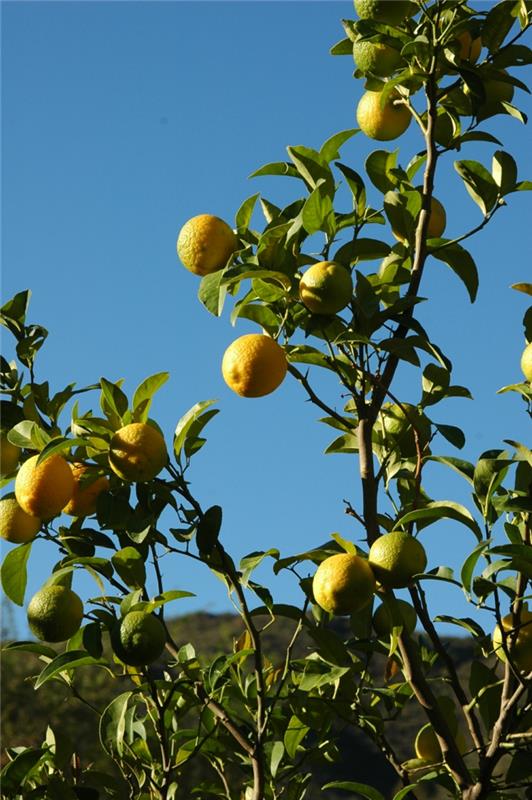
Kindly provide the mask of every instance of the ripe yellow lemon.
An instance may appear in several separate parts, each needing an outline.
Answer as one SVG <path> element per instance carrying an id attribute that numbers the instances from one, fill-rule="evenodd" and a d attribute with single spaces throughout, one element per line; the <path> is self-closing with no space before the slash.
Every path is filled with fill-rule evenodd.
<path id="1" fill-rule="evenodd" d="M 366 560 L 354 554 L 346 553 L 341 553 L 329 557 L 320 564 L 313 578 L 313 592 L 316 603 L 325 610 L 336 615 L 350 614 L 361 609 L 369 603 L 375 590 L 375 577 L 371 568 Z"/>
<path id="2" fill-rule="evenodd" d="M 382 42 L 374 42 L 366 40 L 358 40 L 353 45 L 353 57 L 357 68 L 364 74 L 371 73 L 380 77 L 386 77 L 392 75 L 398 68 L 402 61 L 400 53 L 390 46 Z"/>
<path id="3" fill-rule="evenodd" d="M 7 434 L 2 433 L 0 437 L 0 477 L 6 477 L 13 474 L 17 466 L 21 451 L 18 447 L 12 444 L 7 438 Z"/>
<path id="4" fill-rule="evenodd" d="M 155 661 L 163 652 L 167 639 L 165 627 L 159 619 L 152 614 L 141 611 L 131 611 L 116 625 L 111 634 L 111 643 L 116 656 L 124 663 L 131 666 L 139 666 L 149 664 Z"/>
<path id="5" fill-rule="evenodd" d="M 408 634 L 413 634 L 417 623 L 417 615 L 415 610 L 412 605 L 402 599 L 389 597 L 377 609 L 373 615 L 372 622 L 374 629 L 378 636 L 384 639 L 389 637 L 394 626 L 401 625 Z"/>
<path id="6" fill-rule="evenodd" d="M 15 493 L 18 503 L 26 513 L 44 520 L 48 520 L 59 514 L 72 497 L 74 490 L 74 478 L 69 464 L 60 454 L 53 454 L 37 465 L 38 455 L 31 457 L 23 463 L 18 472 L 15 483 Z"/>
<path id="7" fill-rule="evenodd" d="M 109 480 L 104 476 L 99 476 L 91 473 L 90 469 L 85 465 L 81 463 L 74 463 L 71 467 L 75 482 L 73 495 L 62 511 L 71 516 L 81 517 L 90 516 L 96 512 L 97 502 L 99 495 L 104 491 L 108 490 L 109 486 Z"/>
<path id="8" fill-rule="evenodd" d="M 413 576 L 424 571 L 427 564 L 427 559 L 425 551 L 421 543 L 408 533 L 401 531 L 395 531 L 383 535 L 377 538 L 370 548 L 368 560 L 371 567 L 380 583 L 387 588 L 401 588 L 407 586 Z"/>
<path id="9" fill-rule="evenodd" d="M 417 434 L 421 451 L 425 448 L 430 439 L 431 433 L 431 424 L 427 417 L 414 406 L 408 403 L 392 404 L 387 404 L 382 405 L 382 413 L 379 424 L 390 446 L 398 450 L 403 457 L 408 458 L 417 455 L 414 428 Z"/>
<path id="10" fill-rule="evenodd" d="M 350 272 L 340 264 L 332 261 L 322 261 L 311 266 L 302 277 L 299 286 L 300 299 L 309 310 L 317 314 L 331 315 L 337 313 L 346 307 L 352 298 L 353 284 Z"/>
<path id="11" fill-rule="evenodd" d="M 469 31 L 464 31 L 457 37 L 460 47 L 458 54 L 461 60 L 466 60 L 472 63 L 477 63 L 482 47 L 481 37 L 477 37 L 473 39 Z"/>
<path id="12" fill-rule="evenodd" d="M 415 5 L 409 0 L 354 0 L 355 11 L 361 19 L 373 19 L 380 22 L 391 24 L 391 25 L 400 23 L 405 17 L 415 10 Z"/>
<path id="13" fill-rule="evenodd" d="M 66 586 L 58 585 L 53 585 L 42 589 L 33 596 L 28 606 L 27 616 L 30 629 L 38 639 L 50 642 L 61 642 L 70 638 L 80 628 L 83 616 L 83 605 L 79 596 Z"/>
<path id="14" fill-rule="evenodd" d="M 520 626 L 513 645 L 508 637 L 507 644 L 512 660 L 517 668 L 526 674 L 532 670 L 532 613 L 527 608 L 523 608 L 520 617 Z M 499 625 L 496 625 L 492 637 L 494 652 L 501 661 L 506 661 L 506 655 L 503 648 L 502 641 L 503 637 Z M 508 636 L 513 629 L 513 618 L 511 613 L 502 618 L 503 629 Z"/>
<path id="15" fill-rule="evenodd" d="M 522 354 L 520 363 L 522 371 L 525 377 L 528 382 L 532 382 L 532 342 L 530 342 L 524 350 Z"/>
<path id="16" fill-rule="evenodd" d="M 263 334 L 247 334 L 236 339 L 225 351 L 222 362 L 222 372 L 224 380 L 231 389 L 240 396 L 249 398 L 267 395 L 279 387 L 285 377 L 287 370 L 287 361 L 284 351 L 278 343 L 268 336 Z"/>
<path id="17" fill-rule="evenodd" d="M 168 462 L 168 454 L 163 436 L 156 428 L 147 423 L 131 423 L 117 430 L 112 438 L 108 457 L 111 468 L 118 476 L 127 481 L 138 482 L 150 481 L 158 475 Z"/>
<path id="18" fill-rule="evenodd" d="M 227 223 L 218 217 L 210 214 L 203 214 L 194 217 L 187 221 L 181 229 L 177 241 L 177 253 L 184 266 L 193 273 L 202 276 L 212 273 L 223 268 L 231 255 L 237 248 L 238 244 L 237 237 Z"/>
<path id="19" fill-rule="evenodd" d="M 376 91 L 366 91 L 362 96 L 357 107 L 356 116 L 358 124 L 363 133 L 370 138 L 382 141 L 394 140 L 405 132 L 411 121 L 411 113 L 403 103 L 398 102 L 400 95 L 394 91 L 382 105 L 381 103 L 381 93 Z"/>
<path id="20" fill-rule="evenodd" d="M 24 511 L 19 505 L 14 497 L 5 497 L 0 500 L 0 537 L 9 542 L 18 544 L 25 543 L 33 539 L 39 531 L 41 524 L 41 520 L 35 516 L 31 516 Z"/>

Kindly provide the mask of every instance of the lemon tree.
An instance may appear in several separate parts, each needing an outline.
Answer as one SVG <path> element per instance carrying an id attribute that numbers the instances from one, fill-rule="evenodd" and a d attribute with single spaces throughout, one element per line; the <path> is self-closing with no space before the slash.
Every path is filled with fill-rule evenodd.
<path id="1" fill-rule="evenodd" d="M 332 48 L 333 55 L 355 57 L 360 101 L 345 100 L 359 127 L 334 133 L 320 146 L 289 145 L 288 160 L 259 166 L 253 176 L 289 177 L 297 195 L 286 208 L 257 193 L 243 201 L 232 223 L 207 212 L 183 222 L 176 242 L 179 261 L 199 277 L 198 297 L 208 312 L 221 317 L 227 304 L 237 328 L 243 318 L 258 331 L 237 336 L 223 356 L 221 370 L 238 403 L 255 397 L 258 426 L 274 392 L 282 399 L 285 379 L 293 378 L 332 434 L 327 452 L 357 461 L 360 483 L 344 501 L 346 528 L 292 555 L 255 541 L 238 563 L 228 551 L 222 506 L 207 503 L 193 484 L 193 462 L 219 409 L 205 399 L 179 415 L 173 431 L 163 430 L 151 415 L 153 399 L 169 377 L 165 372 L 149 375 L 130 396 L 121 382 L 102 377 L 94 383 L 53 392 L 52 381 L 35 382 L 35 362 L 48 333 L 29 319 L 29 291 L 20 292 L 2 306 L 0 320 L 15 339 L 15 361 L 2 360 L 2 484 L 10 489 L 0 501 L 0 521 L 7 550 L 0 573 L 6 597 L 26 609 L 33 640 L 7 643 L 7 649 L 38 655 L 35 689 L 53 680 L 81 703 L 77 669 L 89 670 L 112 687 L 114 698 L 105 708 L 90 704 L 98 723 L 102 769 L 93 769 L 57 731 L 44 732 L 43 747 L 9 748 L 1 777 L 6 800 L 51 796 L 174 800 L 193 782 L 196 795 L 251 800 L 304 800 L 317 769 L 338 759 L 338 728 L 368 739 L 397 776 L 392 799 L 422 798 L 424 790 L 460 800 L 503 800 L 527 796 L 532 776 L 530 753 L 531 653 L 530 620 L 532 455 L 528 445 L 509 436 L 469 462 L 460 452 L 467 438 L 459 424 L 441 423 L 440 404 L 472 398 L 468 389 L 454 381 L 451 353 L 419 322 L 417 305 L 431 293 L 425 274 L 442 263 L 474 303 L 481 277 L 468 241 L 515 208 L 518 195 L 532 187 L 494 132 L 493 118 L 504 114 L 517 124 L 527 121 L 520 107 L 526 86 L 517 75 L 531 57 L 525 42 L 532 20 L 528 4 L 514 0 L 480 10 L 468 2 L 355 0 L 355 19 L 342 19 L 343 37 Z M 192 594 L 187 567 L 191 559 L 220 580 L 238 615 L 241 635 L 213 656 L 201 654 L 168 629 L 168 605 Z M 511 365 L 516 379 L 500 393 L 513 392 L 531 415 L 531 310 L 525 308 L 522 320 L 498 321 L 513 328 L 521 357 Z M 439 175 L 451 168 L 482 217 L 473 228 L 445 219 L 451 200 L 439 186 Z M 468 553 L 458 570 L 436 560 L 430 543 L 453 525 Z M 468 635 L 474 654 L 468 676 L 440 633 L 442 622 Z M 335 791 L 376 800 L 385 800 L 377 785 L 362 785 L 355 774 L 319 787 L 320 796 Z M 28 603 L 27 578 L 44 547 L 57 555 L 49 579 Z M 468 615 L 453 618 L 432 597 L 434 580 L 466 598 Z M 290 605 L 261 579 L 268 565 L 295 583 L 301 602 Z M 416 706 L 424 717 L 422 728 L 395 750 L 390 736 Z M 467 487 L 467 500 L 441 496 L 439 470 L 448 469 Z M 276 624 L 291 632 L 281 656 L 270 658 L 267 636 Z M 532 293 L 518 263 L 506 267 L 521 302 Z M 395 141 L 392 151 L 379 146 L 360 165 L 355 140 Z M 337 380 L 338 396 L 320 395 L 320 370 Z M 443 296 L 428 298 L 447 311 Z M 81 572 L 94 591 L 82 589 Z M 404 366 L 409 381 L 397 380 Z"/>

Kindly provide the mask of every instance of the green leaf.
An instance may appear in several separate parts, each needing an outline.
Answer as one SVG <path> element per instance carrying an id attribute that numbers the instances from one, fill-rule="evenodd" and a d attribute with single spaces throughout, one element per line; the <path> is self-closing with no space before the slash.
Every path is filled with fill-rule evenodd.
<path id="1" fill-rule="evenodd" d="M 474 636 L 481 639 L 485 638 L 486 634 L 480 625 L 474 620 L 470 618 L 456 618 L 445 615 L 439 615 L 433 619 L 436 622 L 441 622 L 458 626 L 466 630 Z"/>
<path id="2" fill-rule="evenodd" d="M 76 438 L 70 439 L 66 437 L 58 437 L 53 439 L 44 447 L 39 455 L 37 462 L 37 465 L 39 465 L 53 454 L 68 453 L 72 447 L 87 445 L 87 441 L 82 438 Z"/>
<path id="3" fill-rule="evenodd" d="M 517 182 L 517 166 L 515 161 L 511 155 L 501 150 L 496 150 L 493 156 L 492 165 L 492 172 L 493 178 L 500 190 L 501 195 L 508 194 L 514 190 Z"/>
<path id="4" fill-rule="evenodd" d="M 430 362 L 423 371 L 422 384 L 423 393 L 421 402 L 424 406 L 436 404 L 445 397 L 450 381 L 450 370 Z"/>
<path id="5" fill-rule="evenodd" d="M 37 689 L 57 674 L 65 671 L 88 665 L 108 665 L 107 659 L 96 659 L 91 656 L 84 650 L 76 650 L 74 651 L 67 651 L 60 654 L 53 659 L 41 672 L 36 680 L 34 688 Z"/>
<path id="6" fill-rule="evenodd" d="M 213 405 L 217 401 L 213 400 L 206 400 L 197 403 L 183 415 L 177 424 L 174 435 L 173 447 L 175 456 L 178 462 L 181 463 L 181 454 L 187 438 L 194 424 L 207 408 Z"/>
<path id="7" fill-rule="evenodd" d="M 148 601 L 143 604 L 144 609 L 148 612 L 150 612 L 166 604 L 175 600 L 197 596 L 193 593 L 185 590 L 167 590 Z"/>
<path id="8" fill-rule="evenodd" d="M 436 520 L 446 518 L 452 519 L 468 527 L 474 534 L 479 541 L 482 539 L 482 532 L 478 524 L 474 519 L 471 514 L 463 505 L 449 501 L 438 501 L 430 503 L 425 507 L 408 512 L 397 520 L 396 525 L 403 526 L 411 522 L 416 522 L 420 520 Z"/>
<path id="9" fill-rule="evenodd" d="M 137 549 L 131 546 L 126 546 L 120 550 L 110 558 L 115 570 L 123 582 L 130 588 L 142 588 L 146 580 L 146 571 L 143 557 Z"/>
<path id="10" fill-rule="evenodd" d="M 431 460 L 448 466 L 459 474 L 469 482 L 472 486 L 473 483 L 474 465 L 467 461 L 453 457 L 447 456 L 428 456 L 426 460 Z"/>
<path id="11" fill-rule="evenodd" d="M 132 417 L 132 421 L 137 422 L 146 422 L 148 418 L 148 414 L 150 409 L 153 396 L 167 381 L 169 377 L 169 372 L 159 372 L 145 379 L 137 388 L 134 394 L 132 404 L 133 412 Z"/>
<path id="12" fill-rule="evenodd" d="M 302 222 L 307 233 L 312 234 L 321 230 L 333 237 L 335 230 L 334 212 L 332 198 L 327 192 L 324 182 L 320 181 L 319 183 L 306 200 L 301 213 Z"/>
<path id="13" fill-rule="evenodd" d="M 464 433 L 459 427 L 440 423 L 434 423 L 437 430 L 445 439 L 459 449 L 464 447 L 466 440 Z"/>
<path id="14" fill-rule="evenodd" d="M 464 181 L 467 190 L 472 198 L 482 211 L 485 217 L 495 205 L 499 191 L 496 182 L 488 171 L 481 163 L 471 160 L 463 160 L 461 161 L 456 161 L 454 165 L 456 170 Z"/>
<path id="15" fill-rule="evenodd" d="M 394 795 L 393 800 L 403 800 L 408 797 L 411 791 L 417 788 L 418 784 L 409 784 L 401 789 Z"/>
<path id="16" fill-rule="evenodd" d="M 463 587 L 467 595 L 470 595 L 472 584 L 474 571 L 480 557 L 489 547 L 490 539 L 479 543 L 466 559 L 461 569 L 461 579 Z"/>
<path id="17" fill-rule="evenodd" d="M 237 211 L 235 221 L 237 229 L 246 229 L 249 227 L 259 193 L 256 193 L 245 200 Z"/>
<path id="18" fill-rule="evenodd" d="M 278 740 L 278 741 L 273 742 L 270 758 L 270 771 L 273 778 L 275 778 L 280 764 L 284 755 L 285 749 L 283 742 Z"/>
<path id="19" fill-rule="evenodd" d="M 364 212 L 366 204 L 366 193 L 364 181 L 360 175 L 350 167 L 339 162 L 336 163 L 337 168 L 341 171 L 345 178 L 353 196 L 355 207 L 359 216 L 362 216 Z"/>
<path id="20" fill-rule="evenodd" d="M 332 173 L 325 159 L 316 151 L 310 148 L 300 145 L 287 147 L 287 151 L 295 166 L 299 174 L 311 189 L 315 189 L 319 182 L 323 180 L 330 193 L 334 194 L 334 181 Z"/>
<path id="21" fill-rule="evenodd" d="M 190 459 L 194 454 L 198 452 L 207 440 L 199 435 L 208 422 L 219 413 L 219 409 L 210 409 L 198 417 L 190 427 L 185 441 L 184 448 L 185 455 L 187 459 Z"/>
<path id="22" fill-rule="evenodd" d="M 294 714 L 289 721 L 287 728 L 284 735 L 284 746 L 288 755 L 292 760 L 295 758 L 297 750 L 310 728 L 305 724 Z"/>
<path id="23" fill-rule="evenodd" d="M 47 749 L 30 749 L 28 748 L 17 754 L 14 759 L 6 764 L 0 772 L 0 782 L 4 793 L 11 792 L 16 792 L 20 796 L 20 789 L 24 786 L 27 775 L 39 762 L 44 755 L 48 752 Z"/>
<path id="24" fill-rule="evenodd" d="M 376 789 L 367 785 L 350 781 L 335 781 L 322 786 L 322 791 L 329 789 L 338 789 L 353 792 L 360 797 L 366 798 L 369 800 L 385 800 L 384 796 Z"/>
<path id="25" fill-rule="evenodd" d="M 470 253 L 458 244 L 445 239 L 431 240 L 431 245 L 428 247 L 430 255 L 447 264 L 463 282 L 467 290 L 472 303 L 475 301 L 479 283 L 478 272 L 474 261 Z"/>
<path id="26" fill-rule="evenodd" d="M 287 176 L 297 178 L 301 177 L 297 169 L 293 165 L 288 162 L 273 162 L 263 166 L 249 175 L 250 178 L 258 177 L 268 175 Z"/>
<path id="27" fill-rule="evenodd" d="M 123 752 L 126 714 L 130 698 L 134 695 L 132 691 L 128 691 L 114 698 L 104 711 L 100 719 L 99 731 L 100 735 L 100 741 L 105 752 L 112 756 L 117 752 L 120 757 Z"/>
<path id="28" fill-rule="evenodd" d="M 56 651 L 52 648 L 39 642 L 27 641 L 17 641 L 13 642 L 10 642 L 2 646 L 1 651 L 14 651 L 29 652 L 38 655 L 44 656 L 51 659 L 56 656 Z"/>
<path id="29" fill-rule="evenodd" d="M 207 510 L 203 515 L 199 524 L 198 524 L 196 537 L 198 549 L 202 555 L 208 555 L 213 549 L 218 539 L 222 523 L 222 510 L 220 506 L 214 505 Z"/>
<path id="30" fill-rule="evenodd" d="M 320 149 L 320 156 L 327 162 L 329 162 L 340 157 L 339 150 L 343 144 L 359 132 L 359 129 L 348 129 L 335 134 L 326 140 Z"/>
<path id="31" fill-rule="evenodd" d="M 391 152 L 383 150 L 377 150 L 370 154 L 366 161 L 365 166 L 368 176 L 375 187 L 384 194 L 397 188 L 399 182 L 393 171 L 396 168 L 398 151 Z"/>
<path id="32" fill-rule="evenodd" d="M 27 563 L 32 547 L 32 542 L 28 542 L 20 545 L 8 552 L 2 564 L 0 574 L 3 589 L 8 598 L 21 607 L 24 601 L 24 597 L 27 581 Z"/>
<path id="33" fill-rule="evenodd" d="M 492 53 L 496 53 L 499 49 L 516 20 L 509 3 L 496 3 L 489 11 L 482 27 L 482 44 Z"/>
<path id="34" fill-rule="evenodd" d="M 249 554 L 240 560 L 239 570 L 240 570 L 242 574 L 241 581 L 243 585 L 246 585 L 251 574 L 258 565 L 267 557 L 273 557 L 276 561 L 279 557 L 279 551 L 276 549 L 270 549 L 266 551 L 257 551 Z"/>
<path id="35" fill-rule="evenodd" d="M 24 326 L 26 316 L 31 296 L 31 290 L 24 290 L 24 291 L 17 293 L 0 308 L 0 313 L 1 317 L 16 323 L 20 329 Z"/>
<path id="36" fill-rule="evenodd" d="M 353 52 L 353 45 L 352 41 L 348 38 L 344 38 L 338 42 L 330 48 L 330 54 L 334 56 L 349 55 L 351 56 Z"/>
<path id="37" fill-rule="evenodd" d="M 16 424 L 10 431 L 8 435 L 8 440 L 13 444 L 21 448 L 40 451 L 51 441 L 49 434 L 44 430 L 34 421 L 25 420 Z"/>
<path id="38" fill-rule="evenodd" d="M 382 241 L 369 238 L 359 238 L 341 246 L 335 254 L 333 259 L 341 263 L 352 264 L 361 261 L 375 260 L 385 258 L 391 251 L 391 246 Z"/>
<path id="39" fill-rule="evenodd" d="M 492 143 L 502 145 L 501 141 L 491 134 L 486 132 L 480 131 L 474 131 L 468 132 L 460 136 L 460 142 L 463 143 L 474 141 L 479 141 Z"/>
<path id="40" fill-rule="evenodd" d="M 222 312 L 227 291 L 226 287 L 223 284 L 223 269 L 202 277 L 198 292 L 198 297 L 200 301 L 211 314 L 215 316 L 220 316 Z"/>
<path id="41" fill-rule="evenodd" d="M 127 397 L 122 391 L 117 383 L 113 383 L 103 378 L 100 378 L 101 396 L 101 407 L 106 416 L 110 414 L 117 417 L 120 422 L 123 416 L 126 412 L 128 408 L 128 401 Z"/>
<path id="42" fill-rule="evenodd" d="M 302 363 L 309 364 L 320 367 L 333 370 L 334 367 L 329 358 L 319 350 L 310 346 L 302 345 L 290 345 L 286 347 L 286 354 L 287 360 L 291 363 Z"/>

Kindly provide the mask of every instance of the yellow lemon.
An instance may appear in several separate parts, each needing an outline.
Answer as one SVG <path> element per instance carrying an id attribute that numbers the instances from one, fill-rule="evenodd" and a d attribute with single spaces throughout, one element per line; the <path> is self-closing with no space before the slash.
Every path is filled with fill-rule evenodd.
<path id="1" fill-rule="evenodd" d="M 32 540 L 37 534 L 41 525 L 41 520 L 35 516 L 31 516 L 24 511 L 19 505 L 14 497 L 5 497 L 0 500 L 0 537 L 9 542 L 18 544 L 25 543 Z"/>
<path id="2" fill-rule="evenodd" d="M 90 516 L 96 512 L 97 500 L 100 494 L 109 489 L 109 480 L 105 477 L 94 474 L 91 476 L 90 468 L 81 463 L 74 463 L 71 467 L 75 482 L 73 495 L 62 511 L 71 516 L 81 517 Z"/>
<path id="3" fill-rule="evenodd" d="M 224 380 L 234 392 L 243 397 L 261 397 L 270 393 L 277 389 L 284 379 L 287 371 L 287 361 L 284 351 L 277 342 L 267 335 L 259 334 L 247 334 L 236 339 L 225 351 L 222 362 L 222 372 Z"/>
<path id="4" fill-rule="evenodd" d="M 180 231 L 177 241 L 177 253 L 183 264 L 187 269 L 195 274 L 202 276 L 212 273 L 223 268 L 238 245 L 237 237 L 227 223 L 218 217 L 210 214 L 203 214 L 194 217 L 187 221 Z"/>
<path id="5" fill-rule="evenodd" d="M 530 342 L 524 350 L 521 357 L 520 365 L 523 373 L 527 381 L 532 382 L 532 342 Z"/>
<path id="6" fill-rule="evenodd" d="M 168 462 L 168 454 L 163 436 L 156 428 L 147 423 L 131 423 L 117 430 L 112 438 L 108 457 L 111 468 L 118 476 L 127 481 L 138 482 L 150 481 L 158 475 Z"/>
<path id="7" fill-rule="evenodd" d="M 322 261 L 313 265 L 304 273 L 299 285 L 299 291 L 300 299 L 309 310 L 315 313 L 326 315 L 336 314 L 347 306 L 352 298 L 353 284 L 350 272 L 340 264 L 332 261 Z"/>
<path id="8" fill-rule="evenodd" d="M 520 618 L 520 626 L 515 640 L 512 646 L 509 636 L 508 636 L 513 629 L 513 614 L 508 614 L 502 618 L 503 629 L 507 635 L 507 645 L 513 662 L 520 671 L 527 673 L 532 670 L 532 613 L 526 608 L 522 608 Z M 503 637 L 501 631 L 500 626 L 496 625 L 492 637 L 494 652 L 501 661 L 506 661 L 506 655 L 503 648 L 502 641 Z"/>
<path id="9" fill-rule="evenodd" d="M 421 543 L 408 533 L 401 531 L 396 531 L 379 536 L 370 547 L 368 561 L 380 583 L 387 588 L 401 588 L 407 586 L 413 576 L 424 571 L 427 564 L 427 559 L 425 551 Z"/>
<path id="10" fill-rule="evenodd" d="M 350 614 L 366 606 L 370 601 L 375 590 L 375 577 L 371 568 L 366 560 L 354 554 L 346 553 L 341 553 L 329 557 L 321 562 L 313 578 L 313 592 L 316 603 L 325 610 L 336 615 Z"/>
<path id="11" fill-rule="evenodd" d="M 38 455 L 31 457 L 23 463 L 18 472 L 15 483 L 15 495 L 20 506 L 26 513 L 44 520 L 48 520 L 59 514 L 72 497 L 74 490 L 74 478 L 69 464 L 60 454 L 52 454 L 37 466 Z"/>
<path id="12" fill-rule="evenodd" d="M 381 93 L 376 91 L 366 91 L 362 96 L 357 107 L 356 116 L 358 124 L 363 133 L 370 138 L 382 141 L 394 140 L 405 132 L 411 121 L 411 115 L 408 109 L 399 99 L 399 93 L 393 92 L 382 105 L 381 100 Z"/>

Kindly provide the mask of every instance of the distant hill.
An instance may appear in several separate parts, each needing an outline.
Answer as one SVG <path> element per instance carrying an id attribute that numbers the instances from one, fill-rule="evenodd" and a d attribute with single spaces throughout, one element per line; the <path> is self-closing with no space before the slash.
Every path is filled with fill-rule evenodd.
<path id="1" fill-rule="evenodd" d="M 5 748 L 17 746 L 38 746 L 43 740 L 47 726 L 59 727 L 77 743 L 79 754 L 84 764 L 92 762 L 99 768 L 109 769 L 109 762 L 95 744 L 98 740 L 97 717 L 89 707 L 71 697 L 65 687 L 50 681 L 35 693 L 29 678 L 42 668 L 36 656 L 20 652 L 3 652 L 1 660 L 2 761 L 5 762 Z M 349 726 L 338 731 L 339 761 L 316 770 L 308 800 L 324 796 L 319 789 L 324 783 L 334 780 L 352 780 L 373 785 L 390 799 L 399 785 L 395 774 L 381 754 L 359 729 Z M 192 642 L 200 658 L 209 658 L 221 652 L 231 652 L 235 641 L 242 632 L 242 623 L 239 617 L 228 614 L 197 613 L 173 619 L 169 623 L 174 639 L 180 643 Z M 122 688 L 116 686 L 105 671 L 88 667 L 78 671 L 77 684 L 81 695 L 98 709 L 103 709 Z M 427 720 L 413 702 L 407 706 L 400 719 L 391 725 L 389 733 L 391 743 L 401 760 L 413 757 L 413 743 L 417 731 Z M 282 658 L 291 633 L 289 622 L 279 620 L 264 633 L 265 655 L 275 663 Z M 445 648 L 451 652 L 461 677 L 467 679 L 470 662 L 473 656 L 473 644 L 469 639 L 449 638 L 445 640 Z M 198 761 L 192 768 L 179 796 L 186 799 L 199 777 L 201 765 Z M 311 642 L 300 638 L 294 657 L 301 657 L 312 647 Z M 347 793 L 329 791 L 327 795 L 328 800 L 345 800 Z M 383 658 L 377 664 L 375 677 L 383 680 L 385 663 Z M 418 796 L 426 798 L 441 797 L 434 789 Z M 333 625 L 340 633 L 347 627 L 343 620 L 338 620 Z M 435 664 L 434 677 L 440 672 Z"/>

